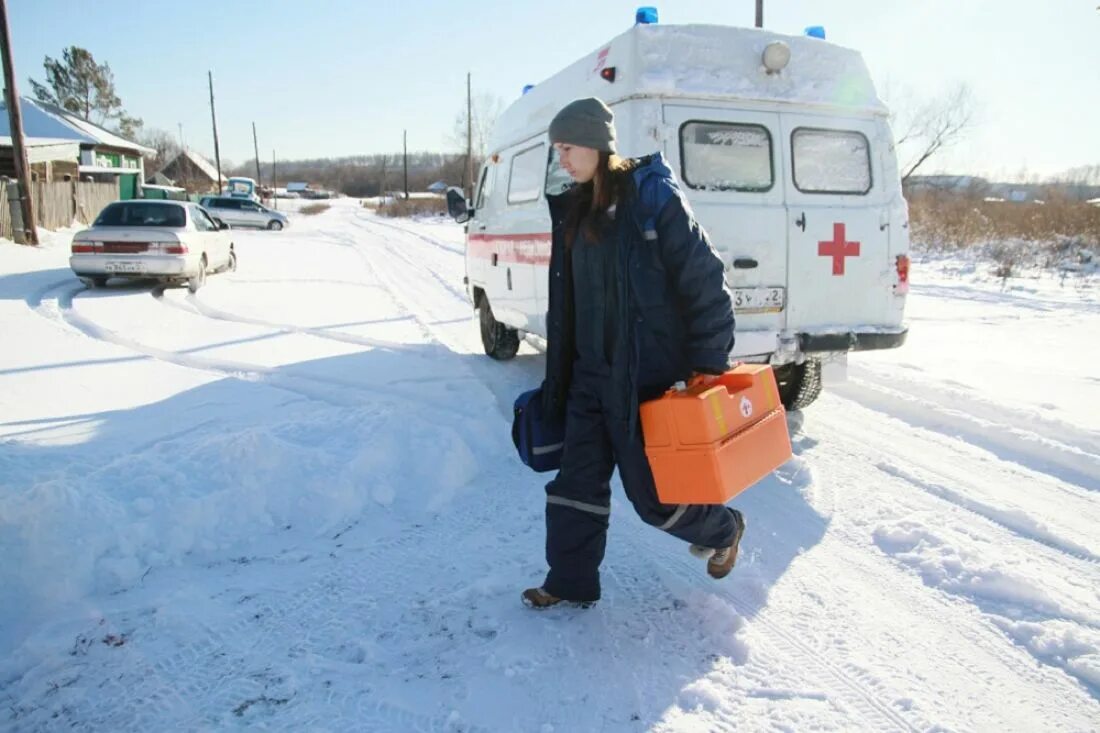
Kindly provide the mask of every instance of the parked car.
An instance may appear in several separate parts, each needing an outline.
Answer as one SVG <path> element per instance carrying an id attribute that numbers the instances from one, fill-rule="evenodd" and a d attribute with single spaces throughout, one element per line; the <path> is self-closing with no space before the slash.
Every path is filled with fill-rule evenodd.
<path id="1" fill-rule="evenodd" d="M 211 213 L 234 227 L 252 227 L 268 229 L 277 231 L 287 226 L 289 222 L 286 216 L 280 212 L 268 208 L 256 202 L 250 200 L 220 196 L 210 196 L 200 199 L 200 205 Z"/>
<path id="2" fill-rule="evenodd" d="M 134 200 L 115 202 L 104 208 L 91 227 L 77 233 L 72 240 L 70 265 L 75 274 L 89 287 L 104 287 L 110 278 L 155 279 L 165 282 L 187 283 L 190 292 L 196 292 L 205 282 L 207 273 L 236 270 L 237 260 L 229 226 L 194 203 L 168 201 Z"/>

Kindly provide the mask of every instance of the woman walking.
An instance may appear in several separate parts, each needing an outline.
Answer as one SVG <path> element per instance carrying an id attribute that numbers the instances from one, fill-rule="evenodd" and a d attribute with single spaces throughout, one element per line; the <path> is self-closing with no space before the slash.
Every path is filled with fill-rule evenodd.
<path id="1" fill-rule="evenodd" d="M 566 418 L 565 442 L 559 474 L 546 486 L 546 553 L 550 571 L 542 585 L 522 592 L 524 604 L 543 609 L 565 601 L 586 606 L 600 598 L 599 568 L 604 555 L 610 508 L 610 479 L 616 466 L 630 502 L 644 521 L 692 544 L 693 553 L 708 557 L 707 572 L 716 579 L 726 576 L 734 565 L 745 524 L 740 512 L 722 505 L 666 505 L 659 502 L 641 434 L 639 403 L 659 396 L 678 381 L 726 372 L 734 339 L 734 315 L 722 263 L 692 213 L 672 173 L 659 153 L 630 161 L 617 156 L 613 112 L 598 98 L 570 102 L 552 120 L 548 134 L 559 155 L 561 165 L 577 184 L 560 196 L 547 196 L 554 228 L 550 268 L 546 378 L 542 386 L 546 413 Z"/>

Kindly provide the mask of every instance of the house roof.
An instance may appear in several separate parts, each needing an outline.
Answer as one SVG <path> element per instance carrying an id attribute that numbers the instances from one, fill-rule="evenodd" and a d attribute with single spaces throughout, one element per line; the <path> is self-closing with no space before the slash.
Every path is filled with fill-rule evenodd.
<path id="1" fill-rule="evenodd" d="M 25 97 L 20 97 L 23 120 L 24 134 L 29 147 L 38 137 L 90 145 L 102 145 L 132 151 L 139 154 L 155 154 L 154 150 L 123 138 L 60 107 Z M 0 116 L 0 136 L 10 136 L 11 132 L 7 113 Z M 6 105 L 0 101 L 0 108 L 6 112 Z"/>
<path id="2" fill-rule="evenodd" d="M 181 158 L 185 158 L 193 165 L 212 181 L 217 181 L 219 178 L 217 169 L 214 165 L 197 153 L 189 149 L 185 149 L 179 153 L 162 167 L 162 170 Z M 219 179 L 223 183 L 227 181 L 227 177 L 223 173 Z"/>
<path id="3" fill-rule="evenodd" d="M 77 161 L 80 155 L 78 142 L 70 140 L 50 138 L 32 138 L 25 141 L 25 148 L 29 164 L 43 163 L 54 161 Z M 11 136 L 1 135 L 0 140 L 0 147 L 13 147 L 13 142 Z"/>

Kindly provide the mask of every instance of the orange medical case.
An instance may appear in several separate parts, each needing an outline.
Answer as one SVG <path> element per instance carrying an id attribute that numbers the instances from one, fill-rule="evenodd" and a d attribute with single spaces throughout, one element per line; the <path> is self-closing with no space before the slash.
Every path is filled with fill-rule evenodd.
<path id="1" fill-rule="evenodd" d="M 697 381 L 681 389 L 671 389 L 661 398 L 641 404 L 642 431 L 660 502 L 668 504 L 721 504 L 740 493 L 776 469 L 791 457 L 792 452 L 785 416 L 772 369 L 768 365 L 742 364 L 705 385 Z"/>

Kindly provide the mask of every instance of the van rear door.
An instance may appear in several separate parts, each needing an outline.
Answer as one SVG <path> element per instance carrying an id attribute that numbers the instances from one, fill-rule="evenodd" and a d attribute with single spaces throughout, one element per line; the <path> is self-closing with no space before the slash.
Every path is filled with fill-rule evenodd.
<path id="1" fill-rule="evenodd" d="M 707 106 L 664 105 L 664 121 L 672 134 L 665 151 L 684 187 L 691 206 L 726 266 L 726 280 L 732 291 L 737 319 L 737 335 L 734 354 L 740 356 L 774 352 L 777 334 L 784 326 L 787 292 L 787 212 L 782 174 L 784 157 L 779 114 Z"/>
<path id="2" fill-rule="evenodd" d="M 871 148 L 880 140 L 873 120 L 782 113 L 782 129 L 790 163 L 784 175 L 788 210 L 788 329 L 797 332 L 847 332 L 884 323 L 891 308 L 893 280 L 889 260 L 889 220 L 880 154 Z"/>

